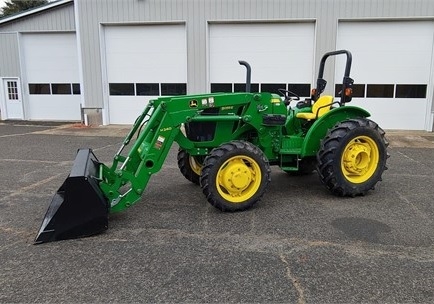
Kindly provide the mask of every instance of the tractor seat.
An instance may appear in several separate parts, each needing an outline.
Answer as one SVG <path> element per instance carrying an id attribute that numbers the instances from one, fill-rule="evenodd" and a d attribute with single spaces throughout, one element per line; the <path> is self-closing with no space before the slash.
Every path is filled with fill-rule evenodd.
<path id="1" fill-rule="evenodd" d="M 309 120 L 315 119 L 320 117 L 329 111 L 333 102 L 333 96 L 325 95 L 326 96 L 322 96 L 313 104 L 312 108 L 312 112 L 309 112 L 297 113 L 296 117 L 304 119 Z"/>

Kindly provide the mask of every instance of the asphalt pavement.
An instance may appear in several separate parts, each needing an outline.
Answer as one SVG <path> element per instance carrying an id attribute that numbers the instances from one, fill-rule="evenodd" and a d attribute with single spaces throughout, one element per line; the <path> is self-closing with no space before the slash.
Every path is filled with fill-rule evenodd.
<path id="1" fill-rule="evenodd" d="M 434 303 L 434 134 L 426 132 L 388 132 L 386 136 L 390 142 L 388 168 L 377 188 L 363 197 L 341 198 L 331 195 L 320 182 L 316 174 L 300 177 L 288 175 L 276 167 L 272 169 L 272 180 L 264 197 L 253 209 L 244 212 L 223 213 L 208 204 L 200 188 L 186 180 L 179 172 L 176 161 L 177 145 L 173 147 L 161 171 L 153 176 L 140 202 L 124 212 L 110 216 L 109 229 L 100 235 L 79 239 L 32 245 L 52 196 L 68 174 L 78 148 L 92 147 L 101 162 L 109 163 L 128 131 L 128 127 L 86 127 L 72 124 L 0 123 L 0 303 L 81 303 L 85 302 L 112 303 L 175 303 L 410 303 Z"/>

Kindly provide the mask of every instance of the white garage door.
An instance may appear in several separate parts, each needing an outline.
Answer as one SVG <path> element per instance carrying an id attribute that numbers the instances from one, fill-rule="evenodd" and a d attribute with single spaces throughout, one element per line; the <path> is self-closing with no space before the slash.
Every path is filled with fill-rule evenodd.
<path id="1" fill-rule="evenodd" d="M 109 124 L 132 124 L 144 108 L 150 99 L 160 96 L 185 95 L 187 91 L 187 64 L 186 33 L 184 25 L 177 24 L 175 25 L 151 25 L 129 26 L 106 26 L 105 31 L 105 53 L 109 88 L 108 107 Z"/>
<path id="2" fill-rule="evenodd" d="M 77 47 L 76 42 L 76 37 L 74 33 L 49 33 L 45 34 L 24 34 L 22 38 L 22 48 L 26 83 L 24 92 L 27 99 L 26 108 L 27 118 L 35 120 L 56 120 L 60 121 L 71 120 L 81 120 L 80 99 L 80 92 Z"/>
<path id="3" fill-rule="evenodd" d="M 262 23 L 240 24 L 211 24 L 209 28 L 210 92 L 222 92 L 241 91 L 245 90 L 245 68 L 238 64 L 238 60 L 248 61 L 252 68 L 252 91 L 276 92 L 278 88 L 288 89 L 305 97 L 310 96 L 310 86 L 314 76 L 314 41 L 315 23 Z"/>
<path id="4" fill-rule="evenodd" d="M 341 22 L 339 26 L 337 47 L 350 50 L 353 55 L 352 77 L 355 81 L 355 95 L 359 98 L 354 98 L 352 104 L 360 106 L 370 111 L 373 120 L 377 121 L 384 129 L 431 130 L 429 125 L 431 108 L 430 96 L 432 88 L 432 67 L 434 23 L 427 21 L 394 21 L 392 22 Z M 340 59 L 336 72 L 337 81 L 342 80 L 343 66 L 343 61 Z"/>

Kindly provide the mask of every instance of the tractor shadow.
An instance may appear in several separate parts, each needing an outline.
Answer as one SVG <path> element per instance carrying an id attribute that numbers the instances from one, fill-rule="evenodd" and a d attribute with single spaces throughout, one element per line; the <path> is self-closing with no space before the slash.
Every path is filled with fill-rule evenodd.
<path id="1" fill-rule="evenodd" d="M 346 217 L 342 218 L 338 218 L 332 221 L 331 225 L 342 232 L 348 237 L 354 240 L 372 243 L 380 243 L 381 241 L 380 235 L 383 233 L 389 233 L 393 230 L 389 226 L 379 221 L 365 218 L 351 217 Z"/>

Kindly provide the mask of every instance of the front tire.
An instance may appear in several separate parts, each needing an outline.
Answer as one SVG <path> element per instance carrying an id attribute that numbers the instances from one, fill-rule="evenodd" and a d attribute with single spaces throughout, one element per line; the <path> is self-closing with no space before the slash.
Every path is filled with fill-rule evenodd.
<path id="1" fill-rule="evenodd" d="M 376 123 L 368 119 L 362 118 L 356 118 L 344 121 L 338 124 L 332 129 L 328 133 L 322 142 L 320 149 L 317 155 L 318 164 L 317 169 L 321 180 L 332 193 L 338 196 L 348 196 L 352 197 L 365 194 L 374 187 L 381 178 L 383 171 L 387 169 L 386 165 L 386 161 L 388 157 L 387 150 L 388 143 L 384 137 L 385 133 Z"/>
<path id="2" fill-rule="evenodd" d="M 202 164 L 201 157 L 197 156 L 191 156 L 189 153 L 182 149 L 179 149 L 178 153 L 177 158 L 178 167 L 181 173 L 186 179 L 195 184 L 200 185 L 200 176 L 202 168 Z"/>
<path id="3" fill-rule="evenodd" d="M 231 141 L 212 150 L 210 154 L 205 159 L 200 180 L 201 187 L 209 203 L 215 207 L 223 211 L 242 211 L 250 208 L 259 201 L 265 192 L 268 185 L 271 179 L 270 175 L 271 171 L 268 161 L 261 150 L 251 143 L 244 141 Z"/>

